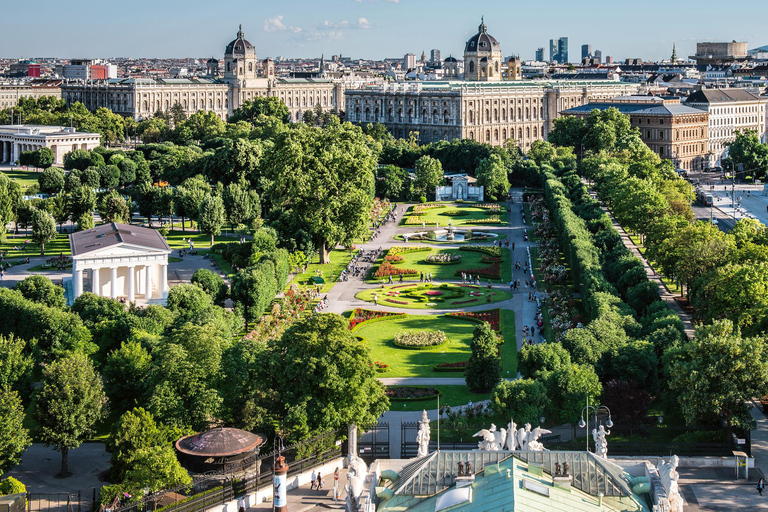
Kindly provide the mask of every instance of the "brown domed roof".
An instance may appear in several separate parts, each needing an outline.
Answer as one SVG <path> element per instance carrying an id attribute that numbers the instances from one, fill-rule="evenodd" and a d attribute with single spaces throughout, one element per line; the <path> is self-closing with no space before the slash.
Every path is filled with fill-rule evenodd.
<path id="1" fill-rule="evenodd" d="M 183 437 L 175 443 L 177 450 L 182 453 L 195 456 L 216 457 L 230 456 L 254 450 L 262 445 L 265 441 L 262 436 L 238 429 L 232 428 L 216 428 L 206 432 Z"/>
<path id="2" fill-rule="evenodd" d="M 251 43 L 244 39 L 244 34 L 242 30 L 242 26 L 241 25 L 237 33 L 237 38 L 228 44 L 225 50 L 225 55 L 238 55 L 255 54 L 255 49 Z"/>
<path id="3" fill-rule="evenodd" d="M 482 19 L 478 29 L 478 33 L 467 41 L 465 49 L 465 52 L 473 52 L 484 51 L 489 52 L 500 49 L 500 46 L 498 42 L 494 37 L 487 33 L 487 28 Z"/>

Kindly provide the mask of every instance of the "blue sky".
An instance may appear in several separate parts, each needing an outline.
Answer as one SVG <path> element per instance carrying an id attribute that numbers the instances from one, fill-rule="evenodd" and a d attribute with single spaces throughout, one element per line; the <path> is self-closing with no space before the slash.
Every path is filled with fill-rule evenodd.
<path id="1" fill-rule="evenodd" d="M 500 41 L 504 55 L 517 54 L 531 60 L 537 47 L 548 47 L 549 38 L 568 36 L 571 62 L 579 59 L 581 45 L 587 43 L 618 59 L 633 57 L 652 59 L 668 58 L 675 40 L 679 56 L 693 55 L 696 41 L 746 39 L 750 48 L 768 44 L 768 33 L 765 29 L 768 3 L 762 1 L 598 0 L 553 0 L 532 2 L 451 0 L 135 0 L 126 3 L 111 0 L 40 0 L 3 2 L 3 25 L 0 31 L 0 57 L 191 57 L 220 56 L 241 22 L 247 39 L 255 46 L 259 57 L 313 57 L 340 53 L 355 58 L 400 57 L 409 51 L 418 55 L 433 48 L 441 49 L 443 57 L 462 54 L 464 41 L 476 32 L 481 15 L 485 16 L 488 31 Z"/>

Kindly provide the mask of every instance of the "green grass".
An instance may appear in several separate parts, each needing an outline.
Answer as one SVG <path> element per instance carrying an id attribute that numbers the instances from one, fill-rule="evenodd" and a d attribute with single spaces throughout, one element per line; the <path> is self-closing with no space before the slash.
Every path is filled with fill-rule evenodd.
<path id="1" fill-rule="evenodd" d="M 30 237 L 23 235 L 16 236 L 12 234 L 8 234 L 3 242 L 0 242 L 0 251 L 3 251 L 4 259 L 9 260 L 24 257 L 31 257 L 40 256 L 40 246 L 32 242 Z M 57 238 L 45 245 L 45 252 L 47 257 L 52 257 L 60 255 L 58 254 L 71 255 L 68 236 L 67 234 L 57 234 Z M 25 240 L 29 240 L 30 243 L 24 244 Z M 20 247 L 20 249 L 13 249 L 13 247 Z"/>
<path id="2" fill-rule="evenodd" d="M 677 282 L 659 273 L 656 264 L 649 260 L 648 261 L 652 268 L 657 269 L 657 274 L 663 283 L 672 294 L 677 294 L 681 296 L 683 295 L 683 291 Z M 640 237 L 637 235 L 627 233 L 631 241 L 637 246 L 640 253 L 647 259 L 646 254 L 646 250 L 644 246 L 640 241 Z"/>
<path id="3" fill-rule="evenodd" d="M 30 268 L 26 271 L 31 272 L 42 272 L 44 271 L 49 272 L 58 271 L 55 265 L 47 267 L 48 268 L 43 268 L 43 264 L 40 264 Z M 71 274 L 72 270 L 71 264 L 64 269 L 66 270 L 60 271 L 64 274 Z"/>
<path id="4" fill-rule="evenodd" d="M 502 221 L 500 224 L 492 224 L 472 223 L 468 221 L 477 220 L 484 220 L 491 216 L 486 213 L 487 210 L 471 205 L 462 205 L 446 203 L 445 207 L 429 209 L 422 212 L 422 215 L 418 216 L 419 220 L 423 220 L 426 227 L 430 227 L 434 228 L 437 223 L 439 228 L 446 228 L 451 223 L 453 227 L 464 226 L 470 227 L 483 225 L 492 226 L 506 226 L 508 223 L 508 219 L 506 207 L 502 204 L 502 208 L 499 215 Z M 406 219 L 412 216 L 413 210 L 411 206 L 401 221 L 401 226 L 417 228 L 421 228 L 421 223 L 415 224 L 406 224 Z M 457 212 L 464 213 L 460 215 L 450 215 Z"/>
<path id="5" fill-rule="evenodd" d="M 531 247 L 530 251 L 531 253 L 531 262 L 537 283 L 543 283 L 543 276 L 540 270 L 541 262 L 538 253 L 538 247 Z M 550 342 L 554 341 L 554 338 L 551 325 L 551 319 L 547 307 L 542 306 L 543 325 L 544 327 L 545 339 Z"/>
<path id="6" fill-rule="evenodd" d="M 319 254 L 314 261 L 308 267 L 307 271 L 294 277 L 291 283 L 297 284 L 301 287 L 314 287 L 315 285 L 311 283 L 311 278 L 315 276 L 318 270 L 325 281 L 321 288 L 320 293 L 326 293 L 331 290 L 341 273 L 347 266 L 352 257 L 351 251 L 344 249 L 335 249 L 330 252 L 329 256 L 331 263 L 327 264 L 319 264 Z"/>
<path id="7" fill-rule="evenodd" d="M 412 283 L 405 285 L 394 285 L 368 289 L 357 293 L 355 298 L 373 303 L 376 293 L 379 305 L 409 309 L 460 309 L 503 301 L 511 298 L 511 294 L 506 289 L 497 287 L 490 290 L 483 286 L 460 285 L 449 283 Z M 438 290 L 443 292 L 443 296 L 426 296 L 428 290 Z M 475 297 L 469 296 L 468 292 L 474 292 L 482 294 Z M 389 296 L 388 293 L 397 292 L 401 293 L 396 296 Z M 387 299 L 404 302 L 405 304 L 388 301 Z M 490 293 L 491 302 L 486 301 Z"/>
<path id="8" fill-rule="evenodd" d="M 438 377 L 449 378 L 463 375 L 459 372 L 434 372 L 434 366 L 441 363 L 452 363 L 469 360 L 470 354 L 470 341 L 477 323 L 450 316 L 405 315 L 391 317 L 391 320 L 372 322 L 354 331 L 354 335 L 364 338 L 366 344 L 370 349 L 373 360 L 390 365 L 389 371 L 377 375 L 381 377 Z M 442 330 L 448 338 L 448 343 L 428 350 L 414 350 L 395 347 L 393 343 L 394 336 L 401 331 L 435 331 Z"/>
<path id="9" fill-rule="evenodd" d="M 27 187 L 33 184 L 38 184 L 38 178 L 40 175 L 40 173 L 31 171 L 25 171 L 21 169 L 17 169 L 12 171 L 9 170 L 1 171 L 5 174 L 12 180 L 22 185 L 22 192 Z"/>
<path id="10" fill-rule="evenodd" d="M 502 372 L 502 378 L 515 378 L 517 374 L 517 348 L 514 311 L 510 310 L 500 309 L 501 319 L 501 331 L 505 341 L 501 346 Z"/>
<path id="11" fill-rule="evenodd" d="M 406 253 L 401 253 L 405 260 L 394 265 L 398 268 L 411 269 L 427 274 L 431 272 L 434 280 L 459 280 L 461 276 L 456 276 L 456 271 L 490 267 L 489 263 L 482 262 L 482 258 L 489 255 L 473 251 L 464 251 L 456 249 L 431 249 L 423 251 Z M 502 248 L 501 275 L 501 280 L 491 280 L 495 282 L 508 283 L 512 278 L 512 270 L 509 260 L 509 249 Z M 440 264 L 430 263 L 425 260 L 431 254 L 461 254 L 461 262 L 450 264 Z M 387 282 L 387 278 L 376 278 L 365 281 L 369 283 L 382 283 Z M 411 277 L 404 277 L 404 281 L 419 281 L 418 275 Z M 383 261 L 384 254 L 377 261 L 374 271 Z M 487 284 L 487 277 L 481 281 Z M 397 276 L 392 279 L 398 281 Z"/>
<path id="12" fill-rule="evenodd" d="M 433 387 L 441 392 L 440 401 L 440 406 L 456 406 L 465 405 L 471 401 L 476 402 L 489 399 L 491 394 L 471 392 L 467 386 L 463 385 L 440 385 L 427 387 Z M 397 411 L 420 411 L 426 409 L 437 409 L 437 399 L 432 400 L 416 401 L 391 400 L 390 406 L 390 410 Z M 432 431 L 433 438 L 437 440 L 436 427 L 435 423 Z M 472 433 L 467 434 L 467 437 L 471 436 Z"/>
<path id="13" fill-rule="evenodd" d="M 211 247 L 210 236 L 206 234 L 189 231 L 171 230 L 166 238 L 168 245 L 173 249 L 188 249 L 189 245 L 187 241 L 191 237 L 195 248 Z M 221 235 L 214 236 L 214 243 L 225 242 L 237 242 L 239 238 Z"/>

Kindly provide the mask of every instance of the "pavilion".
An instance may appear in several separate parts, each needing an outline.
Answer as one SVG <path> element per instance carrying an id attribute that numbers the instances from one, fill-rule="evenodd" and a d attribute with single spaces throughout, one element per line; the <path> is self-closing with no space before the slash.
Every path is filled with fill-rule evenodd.
<path id="1" fill-rule="evenodd" d="M 73 299 L 78 297 L 85 291 L 90 291 L 97 295 L 115 299 L 124 298 L 133 303 L 141 295 L 146 303 L 153 299 L 160 299 L 164 302 L 167 296 L 168 286 L 167 272 L 168 266 L 168 256 L 171 250 L 163 237 L 157 230 L 127 224 L 109 223 L 94 228 L 71 234 L 70 241 L 73 263 L 72 268 L 73 272 L 72 277 L 74 290 Z"/>

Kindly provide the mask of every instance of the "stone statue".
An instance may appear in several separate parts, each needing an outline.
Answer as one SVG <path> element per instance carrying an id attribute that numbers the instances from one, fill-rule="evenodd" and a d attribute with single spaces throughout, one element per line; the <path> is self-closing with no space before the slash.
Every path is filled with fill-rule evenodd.
<path id="1" fill-rule="evenodd" d="M 430 424 L 426 410 L 423 410 L 422 418 L 419 422 L 419 427 L 417 435 L 418 450 L 417 454 L 417 458 L 425 457 L 428 453 L 430 438 Z"/>
<path id="2" fill-rule="evenodd" d="M 364 461 L 355 455 L 350 453 L 349 458 L 349 470 L 347 474 L 348 482 L 344 487 L 347 493 L 346 502 L 347 510 L 356 510 L 357 501 L 364 489 L 364 485 L 368 470 L 367 466 Z"/>
<path id="3" fill-rule="evenodd" d="M 538 427 L 528 434 L 527 446 L 527 450 L 532 451 L 547 451 L 544 447 L 542 443 L 538 441 L 538 440 L 541 435 L 551 433 L 549 430 Z M 530 425 L 526 425 L 527 428 L 530 429 Z"/>
<path id="4" fill-rule="evenodd" d="M 603 425 L 600 425 L 598 429 L 593 429 L 592 433 L 596 448 L 596 455 L 603 458 L 607 458 L 607 441 L 606 436 L 610 435 L 610 431 L 606 431 Z"/>
<path id="5" fill-rule="evenodd" d="M 521 451 L 528 451 L 528 436 L 531 432 L 531 424 L 525 424 L 525 426 L 519 429 L 517 437 L 518 449 Z"/>
<path id="6" fill-rule="evenodd" d="M 673 455 L 668 461 L 660 460 L 657 468 L 661 482 L 666 492 L 670 505 L 670 512 L 683 512 L 683 501 L 679 491 L 678 483 L 679 475 L 676 470 L 679 463 L 679 459 L 677 455 Z"/>
<path id="7" fill-rule="evenodd" d="M 515 451 L 517 444 L 517 426 L 513 420 L 510 420 L 510 422 L 507 426 L 507 437 L 505 445 L 508 451 Z"/>
<path id="8" fill-rule="evenodd" d="M 497 451 L 501 448 L 498 444 L 497 431 L 495 424 L 491 424 L 490 429 L 483 429 L 474 434 L 472 437 L 481 437 L 482 441 L 478 442 L 478 449 L 485 451 Z M 505 430 L 503 434 L 506 434 Z"/>

